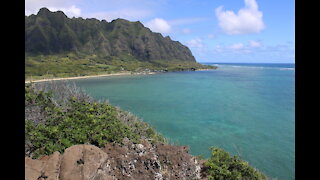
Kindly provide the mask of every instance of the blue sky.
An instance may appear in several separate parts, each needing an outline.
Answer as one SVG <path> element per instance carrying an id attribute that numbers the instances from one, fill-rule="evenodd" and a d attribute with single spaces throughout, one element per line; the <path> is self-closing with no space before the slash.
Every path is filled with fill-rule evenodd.
<path id="1" fill-rule="evenodd" d="M 235 62 L 274 63 L 295 63 L 295 47 L 294 30 L 295 22 L 294 1 L 291 0 L 189 0 L 102 0 L 25 0 L 25 15 L 36 14 L 41 7 L 46 7 L 53 11 L 60 10 L 64 11 L 69 17 L 78 17 L 104 19 L 110 22 L 112 19 L 121 18 L 127 19 L 131 21 L 138 21 L 138 20 L 153 31 L 162 33 L 163 36 L 169 36 L 174 40 L 179 41 L 190 48 L 193 54 L 198 62 Z"/>

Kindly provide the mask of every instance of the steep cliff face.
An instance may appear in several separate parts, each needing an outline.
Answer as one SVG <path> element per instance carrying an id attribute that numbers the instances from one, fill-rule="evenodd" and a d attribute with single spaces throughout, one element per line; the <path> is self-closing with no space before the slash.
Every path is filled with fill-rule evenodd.
<path id="1" fill-rule="evenodd" d="M 132 56 L 141 61 L 145 61 L 164 60 L 168 61 L 175 60 L 194 62 L 196 61 L 190 50 L 179 42 L 171 40 L 170 37 L 164 37 L 159 33 L 155 33 L 151 31 L 138 21 L 132 22 L 122 19 L 118 19 L 108 22 L 104 20 L 100 21 L 96 19 L 68 18 L 62 11 L 52 12 L 45 8 L 41 8 L 37 15 L 25 16 L 25 50 L 27 54 L 55 54 L 69 52 L 74 52 L 80 54 L 95 54 L 101 57 L 127 55 Z"/>

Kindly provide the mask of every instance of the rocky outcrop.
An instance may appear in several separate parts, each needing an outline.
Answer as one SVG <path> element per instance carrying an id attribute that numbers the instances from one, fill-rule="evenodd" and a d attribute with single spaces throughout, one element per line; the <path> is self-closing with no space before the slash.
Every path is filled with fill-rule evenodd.
<path id="1" fill-rule="evenodd" d="M 45 156 L 39 159 L 35 160 L 28 157 L 25 158 L 25 174 L 26 180 L 39 180 L 41 179 L 52 180 L 99 180 L 97 179 L 105 180 L 115 179 L 107 173 L 111 169 L 108 169 L 108 155 L 96 146 L 88 145 L 76 145 L 67 149 L 63 155 L 57 152 L 49 156 Z"/>
<path id="2" fill-rule="evenodd" d="M 189 154 L 187 146 L 175 146 L 159 143 L 152 145 L 146 140 L 142 140 L 140 144 L 135 144 L 124 138 L 123 144 L 108 144 L 102 149 L 92 145 L 75 145 L 66 149 L 63 154 L 56 152 L 49 156 L 44 156 L 38 159 L 25 158 L 25 180 L 45 179 L 50 180 L 123 180 L 146 180 L 155 179 L 159 180 L 164 179 L 200 179 L 200 165 L 196 158 Z"/>

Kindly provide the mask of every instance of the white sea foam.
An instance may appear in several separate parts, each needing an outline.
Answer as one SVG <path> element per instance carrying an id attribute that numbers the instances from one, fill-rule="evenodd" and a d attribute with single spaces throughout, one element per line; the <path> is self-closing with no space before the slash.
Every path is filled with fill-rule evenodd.
<path id="1" fill-rule="evenodd" d="M 268 69 L 273 70 L 271 69 L 278 70 L 293 70 L 294 72 L 295 68 L 281 67 L 276 67 L 260 66 L 250 66 L 242 65 L 222 64 L 213 64 L 211 65 L 217 66 L 223 68 L 230 68 L 245 69 Z"/>
<path id="2" fill-rule="evenodd" d="M 295 68 L 280 68 L 280 70 L 295 70 Z"/>
<path id="3" fill-rule="evenodd" d="M 227 65 L 223 67 L 227 67 L 238 68 L 242 68 L 257 69 L 271 69 L 286 70 L 295 70 L 295 68 L 287 68 L 273 67 L 269 67 L 255 66 L 244 66 L 230 65 Z"/>

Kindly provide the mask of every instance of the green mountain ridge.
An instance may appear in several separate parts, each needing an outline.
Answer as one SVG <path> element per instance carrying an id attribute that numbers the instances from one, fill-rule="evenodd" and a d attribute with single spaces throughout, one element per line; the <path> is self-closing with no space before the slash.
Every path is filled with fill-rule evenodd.
<path id="1" fill-rule="evenodd" d="M 84 19 L 80 17 L 76 18 L 68 18 L 62 11 L 52 12 L 45 8 L 41 8 L 36 15 L 25 16 L 25 76 L 26 80 L 32 80 L 63 77 L 93 75 L 114 73 L 123 71 L 136 72 L 158 72 L 192 70 L 201 69 L 214 69 L 217 67 L 204 65 L 197 63 L 189 48 L 176 41 L 171 40 L 169 36 L 164 37 L 159 33 L 154 33 L 140 22 L 133 22 L 123 19 L 117 19 L 110 22 L 93 18 Z"/>
<path id="2" fill-rule="evenodd" d="M 111 56 L 130 55 L 141 61 L 169 60 L 178 60 L 183 61 L 196 62 L 194 57 L 188 47 L 184 46 L 180 42 L 171 40 L 170 37 L 164 37 L 159 33 L 155 33 L 143 26 L 142 22 L 131 22 L 124 19 L 118 19 L 108 22 L 104 20 L 100 21 L 93 18 L 83 19 L 82 17 L 69 19 L 62 11 L 52 12 L 45 8 L 41 8 L 37 15 L 25 16 L 25 50 L 27 54 L 34 55 L 42 54 L 45 55 L 73 52 L 77 54 L 95 54 L 101 57 Z"/>

